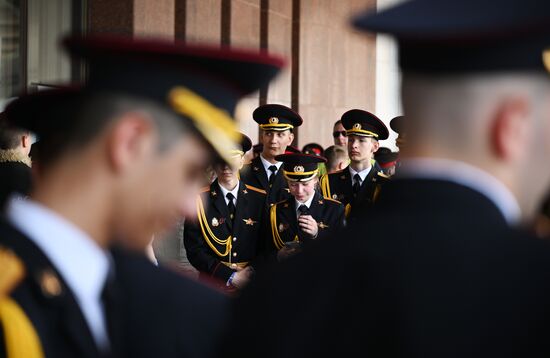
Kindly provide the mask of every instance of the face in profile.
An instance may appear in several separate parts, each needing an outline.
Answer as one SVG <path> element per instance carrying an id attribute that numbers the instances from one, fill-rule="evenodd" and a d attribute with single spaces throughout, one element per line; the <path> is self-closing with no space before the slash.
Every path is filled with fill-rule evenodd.
<path id="1" fill-rule="evenodd" d="M 361 162 L 370 161 L 373 157 L 374 153 L 378 150 L 379 145 L 377 141 L 369 137 L 352 135 L 348 137 L 348 151 L 349 157 L 352 162 Z"/>
<path id="2" fill-rule="evenodd" d="M 158 235 L 171 228 L 184 217 L 191 219 L 196 216 L 196 200 L 201 188 L 205 185 L 204 174 L 210 159 L 207 147 L 195 137 L 188 135 L 172 144 L 167 150 L 160 151 L 153 147 L 148 154 L 144 154 L 131 170 L 132 179 L 128 180 L 120 201 L 126 203 L 123 207 L 122 219 L 120 223 L 121 235 L 127 243 L 132 247 L 140 249 L 149 243 L 153 235 Z"/>
<path id="3" fill-rule="evenodd" d="M 273 158 L 278 155 L 285 153 L 287 147 L 293 142 L 294 136 L 288 129 L 284 131 L 263 131 L 261 135 L 261 139 L 263 146 L 263 150 L 262 154 L 268 158 Z"/>
<path id="4" fill-rule="evenodd" d="M 318 181 L 316 177 L 308 181 L 302 182 L 295 182 L 289 181 L 288 184 L 291 195 L 298 201 L 302 203 L 306 202 L 309 199 L 313 196 L 315 192 L 315 188 Z"/>

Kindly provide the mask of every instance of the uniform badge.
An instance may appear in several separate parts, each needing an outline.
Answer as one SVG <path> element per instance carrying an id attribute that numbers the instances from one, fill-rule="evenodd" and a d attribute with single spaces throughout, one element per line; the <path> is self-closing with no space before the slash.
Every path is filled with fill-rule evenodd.
<path id="1" fill-rule="evenodd" d="M 360 123 L 356 123 L 353 125 L 353 129 L 356 130 L 361 130 L 362 128 L 361 124 Z"/>
<path id="2" fill-rule="evenodd" d="M 347 176 L 344 175 L 340 176 L 340 179 L 346 179 L 346 177 Z"/>
<path id="3" fill-rule="evenodd" d="M 254 172 L 255 171 L 259 171 L 259 167 L 253 167 Z"/>
<path id="4" fill-rule="evenodd" d="M 270 117 L 269 119 L 269 123 L 272 124 L 277 124 L 279 123 L 279 119 L 276 117 Z"/>
<path id="5" fill-rule="evenodd" d="M 330 227 L 322 222 L 319 222 L 318 224 L 319 228 L 324 229 Z"/>
<path id="6" fill-rule="evenodd" d="M 288 202 L 287 204 L 286 202 L 283 206 L 284 208 L 288 208 L 289 206 Z"/>
<path id="7" fill-rule="evenodd" d="M 290 193 L 290 189 L 288 188 L 284 188 L 284 190 L 288 193 Z"/>
<path id="8" fill-rule="evenodd" d="M 58 296 L 62 293 L 62 289 L 61 284 L 58 278 L 52 270 L 48 269 L 40 273 L 39 278 L 39 283 L 42 291 L 45 296 L 50 297 L 54 297 Z"/>
<path id="9" fill-rule="evenodd" d="M 219 226 L 219 222 L 217 218 L 215 217 L 214 217 L 211 222 L 212 226 L 216 227 Z"/>
<path id="10" fill-rule="evenodd" d="M 297 166 L 296 166 L 292 169 L 294 169 L 294 172 L 299 173 L 303 173 L 304 171 L 304 167 L 299 165 Z"/>
<path id="11" fill-rule="evenodd" d="M 242 192 L 244 194 L 248 194 L 248 192 L 245 188 Z"/>
<path id="12" fill-rule="evenodd" d="M 322 204 L 323 206 L 324 202 L 323 200 L 319 200 L 318 202 L 321 206 Z"/>
<path id="13" fill-rule="evenodd" d="M 251 218 L 247 219 L 243 219 L 243 221 L 244 221 L 246 225 L 248 225 L 252 226 L 258 222 L 256 221 L 255 221 Z"/>
<path id="14" fill-rule="evenodd" d="M 217 196 L 217 193 L 215 191 L 211 191 L 211 195 L 213 196 Z"/>
<path id="15" fill-rule="evenodd" d="M 289 225 L 287 224 L 280 223 L 278 227 L 279 232 L 282 232 L 289 228 Z"/>
<path id="16" fill-rule="evenodd" d="M 338 195 L 337 194 L 333 194 L 332 197 L 333 199 L 337 200 L 338 199 Z"/>

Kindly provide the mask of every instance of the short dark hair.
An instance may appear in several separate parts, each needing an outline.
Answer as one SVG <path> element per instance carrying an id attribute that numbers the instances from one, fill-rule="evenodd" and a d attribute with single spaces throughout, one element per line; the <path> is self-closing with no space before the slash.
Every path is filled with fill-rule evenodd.
<path id="1" fill-rule="evenodd" d="M 334 127 L 337 125 L 342 123 L 342 122 L 340 119 L 336 121 L 333 126 Z"/>
<path id="2" fill-rule="evenodd" d="M 130 112 L 142 112 L 147 114 L 155 124 L 159 137 L 159 150 L 165 150 L 187 130 L 192 126 L 163 105 L 150 100 L 119 93 L 101 93 L 103 94 L 86 95 L 82 96 L 69 106 L 60 110 L 61 115 L 66 116 L 65 125 L 62 130 L 41 137 L 40 159 L 41 165 L 50 164 L 70 152 L 83 148 L 101 133 L 111 123 L 125 113 Z"/>
<path id="3" fill-rule="evenodd" d="M 18 148 L 21 144 L 21 137 L 29 132 L 14 127 L 8 124 L 7 121 L 1 113 L 0 115 L 0 150 L 7 150 L 14 149 Z"/>

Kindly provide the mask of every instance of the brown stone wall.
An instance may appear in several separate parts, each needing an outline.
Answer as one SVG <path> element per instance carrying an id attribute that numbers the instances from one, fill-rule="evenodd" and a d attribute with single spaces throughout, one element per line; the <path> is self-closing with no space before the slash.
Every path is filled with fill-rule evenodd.
<path id="1" fill-rule="evenodd" d="M 304 119 L 304 124 L 300 131 L 300 146 L 312 142 L 317 142 L 326 147 L 332 144 L 332 124 L 346 111 L 352 108 L 359 108 L 374 111 L 375 103 L 375 61 L 376 45 L 374 37 L 368 37 L 353 30 L 349 25 L 349 20 L 352 15 L 370 6 L 376 6 L 375 0 L 355 0 L 351 1 L 333 0 L 301 0 L 299 91 L 299 111 Z"/>
<path id="2" fill-rule="evenodd" d="M 349 27 L 349 20 L 352 15 L 368 7 L 376 7 L 376 0 L 119 0 L 115 1 L 88 0 L 89 31 L 162 36 L 193 42 L 206 42 L 218 45 L 225 44 L 252 49 L 262 49 L 282 55 L 288 59 L 288 66 L 269 87 L 244 99 L 237 109 L 235 114 L 243 131 L 256 141 L 258 132 L 256 124 L 251 119 L 252 111 L 261 103 L 279 103 L 294 107 L 304 117 L 304 125 L 298 132 L 298 146 L 315 141 L 325 146 L 332 145 L 332 123 L 340 117 L 342 113 L 351 108 L 375 109 L 376 51 L 375 37 L 357 33 Z"/>

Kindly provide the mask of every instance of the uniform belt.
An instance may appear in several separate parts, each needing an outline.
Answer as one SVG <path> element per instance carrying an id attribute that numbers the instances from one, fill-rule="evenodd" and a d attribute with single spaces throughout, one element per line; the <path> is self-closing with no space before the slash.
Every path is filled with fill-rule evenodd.
<path id="1" fill-rule="evenodd" d="M 224 262 L 222 261 L 223 264 L 233 269 L 236 269 L 237 267 L 242 268 L 246 268 L 244 267 L 248 266 L 249 262 L 234 262 L 228 263 L 230 262 Z"/>

